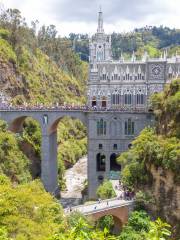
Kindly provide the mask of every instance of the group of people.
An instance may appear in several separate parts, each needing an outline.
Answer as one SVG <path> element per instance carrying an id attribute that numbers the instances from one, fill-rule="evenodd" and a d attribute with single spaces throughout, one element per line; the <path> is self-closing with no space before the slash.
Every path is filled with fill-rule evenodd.
<path id="1" fill-rule="evenodd" d="M 135 192 L 130 190 L 125 186 L 120 182 L 122 181 L 119 181 L 119 185 L 117 185 L 116 184 L 115 189 L 118 189 L 120 193 L 118 197 L 119 200 L 133 200 L 135 197 Z"/>
<path id="2" fill-rule="evenodd" d="M 145 108 L 126 107 L 111 108 L 107 107 L 95 107 L 97 106 L 90 107 L 86 105 L 73 105 L 75 104 L 69 105 L 57 105 L 59 104 L 49 106 L 45 106 L 42 104 L 30 105 L 26 104 L 14 106 L 12 104 L 8 104 L 0 104 L 0 109 L 3 110 L 39 110 L 56 111 L 60 110 L 61 111 L 65 110 L 65 111 L 69 110 L 73 110 L 90 111 L 137 111 L 142 112 L 140 111 L 145 111 Z"/>

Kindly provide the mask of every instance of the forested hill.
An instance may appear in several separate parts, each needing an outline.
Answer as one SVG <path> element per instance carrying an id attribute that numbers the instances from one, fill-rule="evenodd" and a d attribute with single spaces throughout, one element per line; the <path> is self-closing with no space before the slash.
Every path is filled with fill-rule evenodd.
<path id="1" fill-rule="evenodd" d="M 25 103 L 31 106 L 44 104 L 46 106 L 58 104 L 85 104 L 85 98 L 88 64 L 80 60 L 79 56 L 72 50 L 71 40 L 58 37 L 55 26 L 51 25 L 47 27 L 42 25 L 37 32 L 37 22 L 33 22 L 31 27 L 28 27 L 19 10 L 15 9 L 9 9 L 0 13 L 0 92 L 8 96 L 12 104 L 17 105 L 24 105 Z M 22 136 L 18 138 L 16 135 L 6 130 L 5 124 L 0 122 L 0 142 L 3 143 L 6 139 L 9 149 L 0 146 L 1 155 L 0 158 L 0 172 L 6 174 L 12 181 L 19 182 L 27 181 L 28 179 L 40 176 L 40 158 L 41 132 L 39 124 L 31 119 L 27 119 L 24 124 L 24 130 Z M 61 145 L 58 154 L 59 177 L 61 182 L 64 169 L 64 164 L 69 166 L 74 163 L 82 156 L 86 154 L 86 133 L 85 128 L 82 123 L 76 120 L 66 118 L 61 121 L 58 127 L 58 146 Z"/>
<path id="2" fill-rule="evenodd" d="M 34 21 L 29 28 L 18 10 L 14 9 L 10 9 L 0 14 L 0 60 L 1 80 L 0 85 L 2 90 L 12 97 L 15 104 L 23 104 L 25 101 L 31 104 L 42 103 L 46 105 L 56 103 L 63 104 L 64 102 L 69 103 L 77 103 L 81 104 L 85 102 L 85 89 L 87 77 L 87 64 L 81 61 L 77 54 L 75 54 L 72 50 L 71 42 L 67 39 L 63 39 L 57 36 L 57 32 L 55 26 L 51 25 L 47 27 L 42 26 L 37 33 L 36 28 L 36 24 Z"/>

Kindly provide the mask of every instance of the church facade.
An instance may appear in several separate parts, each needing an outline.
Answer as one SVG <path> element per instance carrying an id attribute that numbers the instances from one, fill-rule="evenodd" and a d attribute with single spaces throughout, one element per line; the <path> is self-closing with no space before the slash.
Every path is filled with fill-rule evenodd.
<path id="1" fill-rule="evenodd" d="M 89 45 L 90 52 L 89 67 L 89 74 L 87 95 L 88 99 L 88 107 L 98 110 L 89 113 L 88 130 L 88 192 L 90 200 L 96 197 L 96 188 L 101 184 L 104 179 L 110 179 L 118 177 L 122 167 L 115 162 L 118 155 L 125 151 L 130 147 L 133 140 L 140 132 L 145 127 L 153 124 L 153 116 L 151 112 L 148 112 L 149 106 L 149 98 L 151 94 L 162 91 L 165 84 L 175 78 L 180 76 L 180 58 L 177 56 L 168 59 L 165 52 L 163 57 L 156 59 L 150 59 L 146 52 L 141 60 L 136 60 L 134 53 L 129 61 L 125 61 L 122 56 L 118 61 L 112 60 L 111 43 L 111 36 L 104 33 L 103 24 L 103 14 L 100 10 L 98 18 L 98 26 L 96 34 L 91 39 Z M 98 111 L 99 108 L 105 111 Z"/>

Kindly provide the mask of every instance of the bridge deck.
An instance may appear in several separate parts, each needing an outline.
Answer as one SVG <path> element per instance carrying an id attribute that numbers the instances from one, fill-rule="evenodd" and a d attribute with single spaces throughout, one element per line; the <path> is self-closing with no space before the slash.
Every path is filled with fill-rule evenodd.
<path id="1" fill-rule="evenodd" d="M 72 208 L 72 211 L 78 211 L 86 215 L 89 215 L 98 212 L 115 208 L 117 208 L 125 206 L 133 205 L 134 200 L 129 201 L 125 200 L 120 200 L 116 198 L 117 199 L 112 199 L 104 200 L 99 203 L 97 202 L 92 204 L 86 205 L 80 205 Z M 67 212 L 68 214 L 69 210 L 67 207 L 65 210 L 66 214 Z"/>

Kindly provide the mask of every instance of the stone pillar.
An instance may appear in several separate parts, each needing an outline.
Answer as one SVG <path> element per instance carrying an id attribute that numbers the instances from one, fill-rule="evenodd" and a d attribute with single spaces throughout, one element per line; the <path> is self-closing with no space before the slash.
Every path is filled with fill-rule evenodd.
<path id="1" fill-rule="evenodd" d="M 56 194 L 58 194 L 58 174 L 57 155 L 57 133 L 56 131 L 50 134 L 48 133 L 47 128 L 45 131 L 43 128 L 42 135 L 42 141 L 41 150 L 42 154 L 41 159 L 41 179 L 44 185 L 45 189 L 49 192 Z"/>

